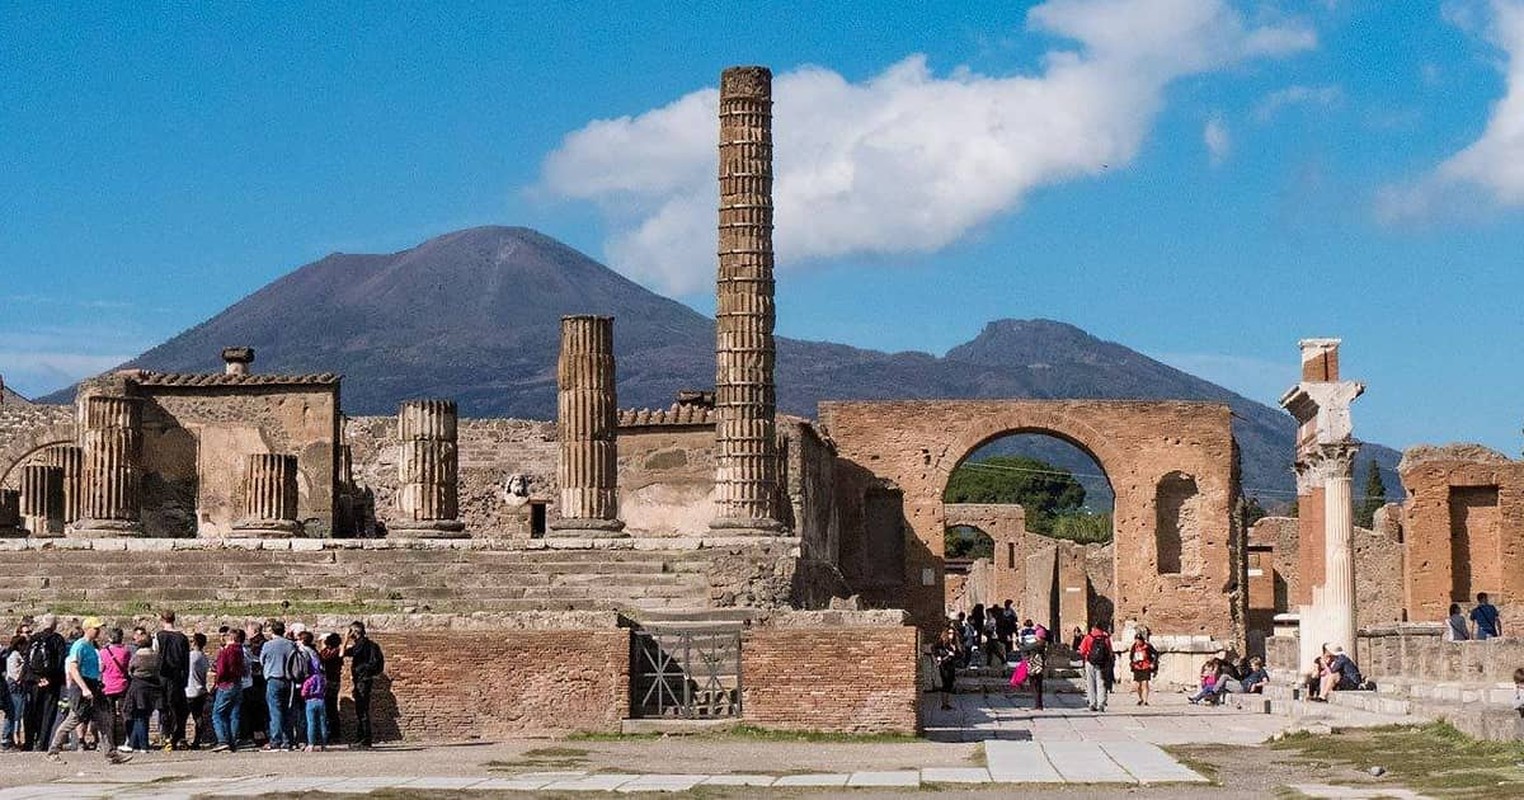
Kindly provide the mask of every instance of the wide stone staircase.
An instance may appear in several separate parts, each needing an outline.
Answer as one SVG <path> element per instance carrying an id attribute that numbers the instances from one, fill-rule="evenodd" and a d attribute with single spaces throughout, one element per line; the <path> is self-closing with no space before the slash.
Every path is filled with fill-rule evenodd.
<path id="1" fill-rule="evenodd" d="M 0 553 L 0 612 L 13 615 L 43 611 L 118 614 L 166 607 L 209 613 L 289 607 L 294 610 L 383 612 L 407 610 L 464 613 L 477 611 L 584 610 L 594 611 L 708 607 L 711 603 L 712 551 L 576 550 L 327 549 L 316 551 L 167 550 L 161 553 L 55 550 Z"/>
<path id="2" fill-rule="evenodd" d="M 1390 680 L 1377 681 L 1375 690 L 1335 692 L 1326 703 L 1308 700 L 1292 683 L 1289 676 L 1278 676 L 1264 691 L 1272 712 L 1332 726 L 1364 727 L 1388 724 L 1419 724 L 1442 720 L 1474 738 L 1496 741 L 1524 741 L 1524 720 L 1511 706 L 1514 690 L 1511 684 L 1448 683 Z"/>

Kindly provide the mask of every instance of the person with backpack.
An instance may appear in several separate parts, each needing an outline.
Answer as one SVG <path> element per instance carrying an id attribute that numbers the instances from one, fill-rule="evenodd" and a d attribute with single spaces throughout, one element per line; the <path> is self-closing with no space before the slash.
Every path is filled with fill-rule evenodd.
<path id="1" fill-rule="evenodd" d="M 303 623 L 298 622 L 288 625 L 287 636 L 294 646 L 293 652 L 288 656 L 286 670 L 288 680 L 290 684 L 290 696 L 288 700 L 288 718 L 291 722 L 293 737 L 291 741 L 293 749 L 302 745 L 307 739 L 307 732 L 305 702 L 301 692 L 302 685 L 310 675 L 311 669 L 310 664 L 316 653 L 311 648 L 312 636 Z"/>
<path id="2" fill-rule="evenodd" d="M 1086 685 L 1086 698 L 1089 711 L 1105 712 L 1115 666 L 1115 655 L 1106 623 L 1096 623 L 1081 640 L 1079 650 L 1083 662 Z"/>
<path id="3" fill-rule="evenodd" d="M 326 677 L 317 651 L 312 647 L 313 635 L 305 630 L 298 634 L 298 656 L 306 660 L 306 669 L 298 688 L 304 709 L 307 752 L 320 752 L 325 750 L 329 740 L 326 703 L 327 692 Z"/>
<path id="4" fill-rule="evenodd" d="M 101 666 L 96 645 L 103 624 L 97 617 L 86 617 L 82 623 L 82 634 L 70 647 L 65 660 L 65 673 L 68 684 L 68 715 L 52 732 L 46 748 L 46 759 L 53 763 L 62 763 L 61 751 L 64 743 L 79 727 L 93 721 L 99 740 L 99 747 L 108 763 L 113 765 L 126 763 L 131 758 L 120 753 L 113 747 L 113 725 L 107 717 L 107 706 L 102 700 Z"/>
<path id="5" fill-rule="evenodd" d="M 29 696 L 28 676 L 26 660 L 27 636 L 19 632 L 13 636 L 8 645 L 0 655 L 0 665 L 3 669 L 3 678 L 0 682 L 3 691 L 5 722 L 0 741 L 0 750 L 10 751 L 18 749 L 21 744 L 18 735 L 24 733 L 24 724 Z"/>
<path id="6" fill-rule="evenodd" d="M 285 637 L 285 624 L 282 620 L 272 619 L 264 626 L 265 639 L 258 656 L 259 665 L 266 684 L 265 700 L 268 711 L 268 741 L 263 749 L 268 752 L 295 748 L 292 723 L 289 712 L 291 699 L 291 683 L 287 675 L 287 661 L 295 649 L 295 645 Z"/>
<path id="7" fill-rule="evenodd" d="M 1158 652 L 1148 641 L 1145 633 L 1140 630 L 1136 634 L 1128 653 L 1129 666 L 1134 680 L 1138 706 L 1149 705 L 1152 678 L 1156 675 L 1158 668 Z"/>
<path id="8" fill-rule="evenodd" d="M 36 634 L 28 641 L 27 664 L 33 680 L 25 729 L 24 749 L 45 753 L 51 743 L 53 732 L 58 722 L 60 701 L 63 697 L 66 679 L 65 663 L 68 647 L 64 637 L 57 632 L 58 619 L 52 614 L 44 614 L 36 620 Z"/>
<path id="9" fill-rule="evenodd" d="M 186 689 L 189 677 L 190 643 L 186 635 L 176 629 L 176 613 L 172 610 L 165 610 L 160 614 L 161 630 L 154 635 L 153 648 L 159 654 L 163 707 L 160 711 L 160 726 L 164 750 L 185 749 L 186 722 L 189 711 Z"/>
<path id="10" fill-rule="evenodd" d="M 352 693 L 356 716 L 356 745 L 362 749 L 368 749 L 374 744 L 370 716 L 370 705 L 374 680 L 384 673 L 384 656 L 380 647 L 368 637 L 363 622 L 356 620 L 351 624 L 346 639 L 345 655 L 351 662 Z"/>

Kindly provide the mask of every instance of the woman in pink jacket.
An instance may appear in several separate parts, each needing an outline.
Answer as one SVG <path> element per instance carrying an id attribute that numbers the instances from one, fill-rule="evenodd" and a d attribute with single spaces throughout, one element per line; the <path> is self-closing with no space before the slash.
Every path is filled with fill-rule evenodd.
<path id="1" fill-rule="evenodd" d="M 125 727 L 121 715 L 121 706 L 130 682 L 128 669 L 133 651 L 123 644 L 124 632 L 120 627 L 109 629 L 107 645 L 99 650 L 101 669 L 102 688 L 107 701 L 114 728 L 112 742 L 124 742 L 123 734 Z"/>

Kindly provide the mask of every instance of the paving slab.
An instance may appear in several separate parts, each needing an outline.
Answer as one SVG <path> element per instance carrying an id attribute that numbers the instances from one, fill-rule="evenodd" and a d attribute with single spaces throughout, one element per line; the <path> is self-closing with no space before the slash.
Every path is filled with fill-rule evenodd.
<path id="1" fill-rule="evenodd" d="M 487 780 L 479 777 L 424 777 L 413 779 L 402 786 L 408 789 L 459 790 L 475 787 Z"/>
<path id="2" fill-rule="evenodd" d="M 624 784 L 634 780 L 641 776 L 630 774 L 596 774 L 578 778 L 571 778 L 550 783 L 542 787 L 545 791 L 614 791 Z"/>
<path id="3" fill-rule="evenodd" d="M 790 775 L 780 777 L 774 782 L 773 787 L 844 787 L 850 778 L 850 774 L 822 773 Z"/>
<path id="4" fill-rule="evenodd" d="M 920 785 L 921 779 L 919 771 L 915 770 L 902 770 L 898 771 L 862 771 L 852 773 L 847 783 L 847 787 L 915 787 Z"/>
<path id="5" fill-rule="evenodd" d="M 709 776 L 701 783 L 705 785 L 728 786 L 743 786 L 766 787 L 773 785 L 777 777 L 771 775 L 751 774 L 727 774 Z"/>
<path id="6" fill-rule="evenodd" d="M 493 778 L 484 780 L 470 787 L 474 791 L 500 791 L 504 790 L 523 791 L 533 791 L 538 790 L 553 782 L 551 779 L 518 777 L 516 778 Z"/>
<path id="7" fill-rule="evenodd" d="M 1136 779 L 1106 754 L 1099 744 L 1086 742 L 1073 743 L 1067 742 L 1049 742 L 1042 745 L 1050 762 L 1067 783 L 1135 783 Z"/>
<path id="8" fill-rule="evenodd" d="M 1298 784 L 1289 787 L 1311 798 L 1322 800 L 1377 800 L 1377 798 L 1394 798 L 1398 800 L 1428 800 L 1428 798 L 1411 790 L 1394 787 L 1353 787 L 1322 784 Z"/>
<path id="9" fill-rule="evenodd" d="M 1156 745 L 1140 742 L 1102 743 L 1102 748 L 1108 756 L 1142 784 L 1172 782 L 1206 783 L 1207 779 L 1182 764 Z"/>
<path id="10" fill-rule="evenodd" d="M 376 776 L 344 779 L 319 787 L 316 791 L 327 793 L 345 793 L 366 794 L 377 790 L 393 788 L 409 782 L 413 779 L 408 776 Z"/>
<path id="11" fill-rule="evenodd" d="M 618 791 L 623 793 L 638 792 L 677 792 L 690 790 L 709 776 L 705 775 L 685 774 L 645 774 L 618 787 Z"/>
<path id="12" fill-rule="evenodd" d="M 921 770 L 921 781 L 928 783 L 986 783 L 991 782 L 991 775 L 987 769 L 978 767 L 960 768 L 925 768 Z"/>
<path id="13" fill-rule="evenodd" d="M 1063 783 L 1064 778 L 1049 761 L 1041 745 L 1035 742 L 995 740 L 984 743 L 988 773 L 994 782 L 1007 783 Z"/>

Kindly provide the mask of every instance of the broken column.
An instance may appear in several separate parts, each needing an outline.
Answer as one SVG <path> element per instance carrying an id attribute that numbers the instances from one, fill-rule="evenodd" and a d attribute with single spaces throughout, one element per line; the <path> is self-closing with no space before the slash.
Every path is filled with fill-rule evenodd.
<path id="1" fill-rule="evenodd" d="M 560 517 L 549 525 L 555 537 L 596 537 L 625 536 L 623 523 L 618 519 L 617 480 L 617 404 L 612 317 L 586 316 L 562 317 L 560 356 L 558 362 L 558 413 Z"/>
<path id="2" fill-rule="evenodd" d="M 294 536 L 303 528 L 298 520 L 298 459 L 294 454 L 248 454 L 246 461 L 243 516 L 233 526 L 234 531 L 240 536 Z"/>
<path id="3" fill-rule="evenodd" d="M 424 399 L 403 402 L 399 410 L 398 431 L 401 447 L 398 461 L 400 485 L 397 497 L 401 519 L 389 530 L 392 535 L 431 538 L 451 538 L 464 536 L 464 525 L 458 518 L 457 408 L 451 400 Z"/>
<path id="4" fill-rule="evenodd" d="M 19 485 L 19 511 L 23 526 L 33 537 L 50 537 L 63 535 L 64 530 L 63 469 L 42 464 L 28 464 L 21 467 Z"/>
<path id="5" fill-rule="evenodd" d="M 19 507 L 19 491 L 0 489 L 0 537 L 17 537 L 26 535 L 26 530 L 22 528 Z"/>
<path id="6" fill-rule="evenodd" d="M 141 403 L 137 398 L 100 395 L 86 398 L 83 438 L 84 462 L 84 497 L 82 518 L 70 529 L 74 536 L 103 537 L 141 534 L 139 487 L 140 483 Z"/>
<path id="7" fill-rule="evenodd" d="M 65 525 L 74 524 L 83 514 L 84 450 L 77 445 L 51 445 L 43 451 L 42 460 L 47 465 L 57 467 L 62 470 L 63 494 L 63 521 Z"/>
<path id="8" fill-rule="evenodd" d="M 771 72 L 765 67 L 733 67 L 722 72 L 720 98 L 718 269 L 716 323 L 716 516 L 710 527 L 738 534 L 777 534 L 783 530 L 777 519 L 778 468 L 775 424 L 774 321 L 771 99 Z"/>
<path id="9" fill-rule="evenodd" d="M 1308 670 L 1325 644 L 1340 646 L 1353 653 L 1357 635 L 1354 566 L 1352 547 L 1352 464 L 1360 443 L 1352 436 L 1351 403 L 1365 390 L 1362 383 L 1339 380 L 1338 339 L 1307 339 L 1300 342 L 1302 354 L 1302 380 L 1282 397 L 1281 404 L 1299 421 L 1296 461 L 1300 513 L 1311 518 L 1301 531 L 1301 583 L 1309 588 L 1299 607 L 1298 624 L 1300 666 Z"/>

